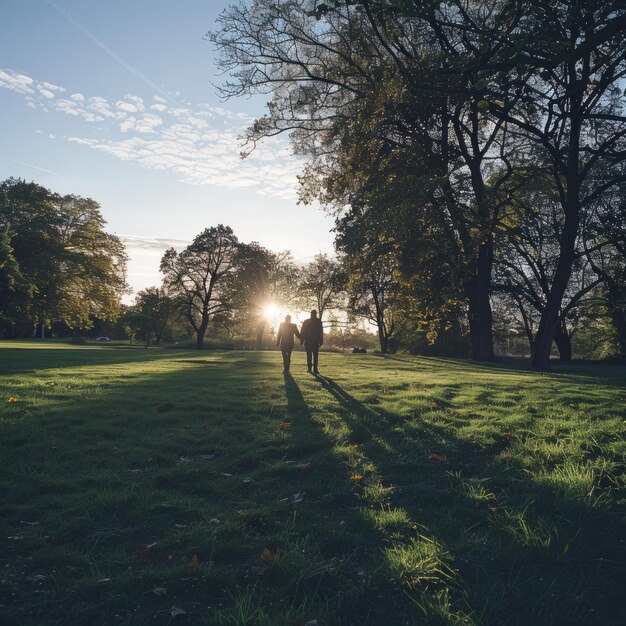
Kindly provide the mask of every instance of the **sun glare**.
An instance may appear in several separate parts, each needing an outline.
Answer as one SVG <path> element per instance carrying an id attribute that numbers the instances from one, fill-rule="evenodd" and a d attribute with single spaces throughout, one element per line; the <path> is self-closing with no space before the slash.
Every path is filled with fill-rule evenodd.
<path id="1" fill-rule="evenodd" d="M 263 310 L 263 314 L 266 319 L 271 322 L 276 320 L 277 316 L 280 314 L 280 310 L 278 306 L 274 303 L 268 303 Z"/>

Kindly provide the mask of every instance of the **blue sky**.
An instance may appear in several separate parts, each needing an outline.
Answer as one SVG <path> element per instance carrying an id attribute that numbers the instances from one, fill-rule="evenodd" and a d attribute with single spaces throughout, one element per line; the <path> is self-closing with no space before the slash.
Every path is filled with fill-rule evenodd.
<path id="1" fill-rule="evenodd" d="M 135 290 L 160 282 L 157 263 L 167 245 L 182 246 L 205 227 L 221 223 L 230 224 L 242 241 L 257 241 L 274 250 L 291 249 L 296 260 L 306 261 L 319 251 L 332 251 L 332 221 L 319 207 L 296 205 L 298 163 L 291 155 L 286 138 L 268 141 L 251 157 L 241 162 L 238 138 L 250 119 L 263 113 L 263 99 L 219 100 L 211 83 L 217 80 L 213 48 L 202 36 L 215 25 L 215 18 L 229 2 L 220 0 L 3 0 L 0 27 L 0 130 L 0 180 L 13 176 L 35 181 L 59 192 L 89 196 L 100 202 L 110 231 L 124 237 L 130 256 L 129 281 Z"/>

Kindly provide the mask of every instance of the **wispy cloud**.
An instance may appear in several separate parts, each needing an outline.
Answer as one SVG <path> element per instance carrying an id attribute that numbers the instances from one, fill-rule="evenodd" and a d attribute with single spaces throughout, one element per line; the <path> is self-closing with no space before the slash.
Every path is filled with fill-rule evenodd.
<path id="1" fill-rule="evenodd" d="M 23 96 L 27 106 L 48 112 L 57 111 L 87 124 L 67 139 L 73 143 L 106 153 L 114 157 L 150 169 L 174 172 L 182 182 L 199 185 L 211 185 L 229 188 L 253 187 L 260 194 L 293 200 L 296 196 L 297 176 L 301 169 L 301 162 L 292 156 L 285 140 L 278 139 L 257 149 L 252 155 L 242 161 L 239 155 L 241 148 L 239 138 L 252 119 L 248 116 L 204 103 L 172 106 L 164 97 L 155 94 L 151 103 L 134 94 L 127 94 L 112 102 L 100 96 L 89 96 L 79 92 L 66 96 L 65 88 L 7 69 L 0 69 L 0 88 L 9 89 Z"/>
<path id="2" fill-rule="evenodd" d="M 119 234 L 119 237 L 125 244 L 128 248 L 132 248 L 138 250 L 142 250 L 158 252 L 163 252 L 172 247 L 179 249 L 184 248 L 190 244 L 190 241 L 178 239 L 151 237 Z"/>

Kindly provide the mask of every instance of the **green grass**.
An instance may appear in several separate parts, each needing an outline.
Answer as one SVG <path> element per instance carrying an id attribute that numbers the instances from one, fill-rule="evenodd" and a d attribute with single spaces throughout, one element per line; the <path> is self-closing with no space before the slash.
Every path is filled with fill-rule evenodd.
<path id="1" fill-rule="evenodd" d="M 2 341 L 0 353 L 0 617 L 10 624 L 224 624 L 295 625 L 318 619 L 318 624 L 622 624 L 626 583 L 625 429 L 626 369 L 597 366 L 560 367 L 550 374 L 533 374 L 514 361 L 486 366 L 448 359 L 321 354 L 322 378 L 306 375 L 302 354 L 294 354 L 293 378 L 283 378 L 276 352 L 198 352 L 99 345 L 75 346 Z"/>

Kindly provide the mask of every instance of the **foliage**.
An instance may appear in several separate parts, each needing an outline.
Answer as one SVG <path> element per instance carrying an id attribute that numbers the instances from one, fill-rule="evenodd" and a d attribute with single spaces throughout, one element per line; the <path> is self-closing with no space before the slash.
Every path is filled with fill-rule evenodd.
<path id="1" fill-rule="evenodd" d="M 325 313 L 331 313 L 336 310 L 345 308 L 343 300 L 345 279 L 341 266 L 337 260 L 331 258 L 326 254 L 317 254 L 312 261 L 304 266 L 301 270 L 298 277 L 297 300 L 301 310 L 317 309 L 319 318 L 323 319 Z"/>
<path id="2" fill-rule="evenodd" d="M 93 200 L 72 195 L 61 196 L 35 184 L 16 179 L 8 179 L 0 184 L 0 228 L 13 233 L 11 240 L 12 254 L 19 267 L 24 287 L 32 296 L 27 313 L 21 313 L 21 320 L 30 322 L 31 330 L 35 323 L 63 322 L 70 327 L 90 327 L 91 316 L 112 319 L 119 313 L 120 299 L 127 289 L 125 277 L 127 256 L 119 238 L 104 231 L 105 222 L 102 217 L 98 203 Z M 3 300 L 2 306 L 13 306 L 14 298 L 20 295 Z"/>
<path id="3" fill-rule="evenodd" d="M 163 284 L 169 295 L 177 301 L 181 311 L 196 332 L 196 348 L 202 348 L 206 331 L 210 320 L 227 315 L 232 309 L 232 302 L 229 293 L 228 278 L 235 275 L 240 251 L 240 245 L 231 228 L 220 224 L 216 227 L 208 228 L 194 238 L 193 242 L 180 253 L 173 248 L 168 249 L 161 260 L 160 270 L 164 275 Z"/>

